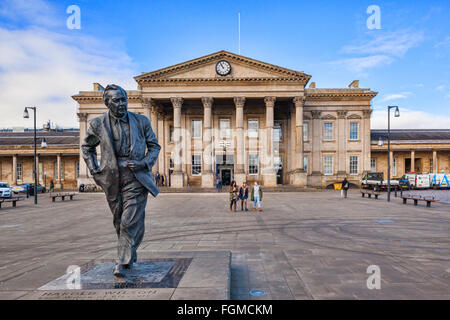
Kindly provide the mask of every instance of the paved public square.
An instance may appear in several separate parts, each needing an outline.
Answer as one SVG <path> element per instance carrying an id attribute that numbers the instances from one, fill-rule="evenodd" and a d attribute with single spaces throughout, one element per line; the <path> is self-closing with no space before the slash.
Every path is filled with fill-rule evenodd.
<path id="1" fill-rule="evenodd" d="M 400 199 L 394 197 L 389 205 L 384 194 L 380 200 L 363 198 L 356 190 L 350 192 L 349 199 L 340 199 L 337 191 L 282 193 L 265 193 L 263 199 L 264 212 L 228 212 L 228 193 L 214 194 L 160 194 L 157 199 L 151 199 L 147 205 L 146 234 L 138 253 L 141 257 L 147 252 L 179 252 L 216 251 L 231 252 L 230 299 L 450 299 L 450 205 L 445 203 L 433 203 L 432 207 L 403 205 Z M 40 195 L 39 206 L 34 206 L 31 199 L 19 202 L 17 209 L 5 204 L 0 210 L 0 299 L 19 299 L 64 274 L 68 266 L 115 253 L 116 238 L 112 223 L 112 217 L 103 194 L 81 194 L 73 201 L 58 201 L 53 204 L 47 195 Z M 368 290 L 366 282 L 369 276 L 366 269 L 372 265 L 379 266 L 381 273 L 381 289 Z M 263 290 L 262 296 L 249 295 L 252 290 Z M 211 270 L 204 277 L 212 277 L 215 270 Z M 190 295 L 191 299 L 208 298 Z"/>

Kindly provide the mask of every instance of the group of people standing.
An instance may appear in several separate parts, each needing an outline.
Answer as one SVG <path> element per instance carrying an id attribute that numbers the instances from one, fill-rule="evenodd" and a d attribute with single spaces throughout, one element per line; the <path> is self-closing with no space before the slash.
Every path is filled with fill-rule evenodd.
<path id="1" fill-rule="evenodd" d="M 241 211 L 248 211 L 247 202 L 249 195 L 249 188 L 245 181 L 239 189 L 238 188 L 237 183 L 233 180 L 231 183 L 229 190 L 230 210 L 236 212 L 237 210 L 237 203 L 240 199 L 241 203 Z M 263 192 L 261 187 L 256 180 L 253 187 L 251 187 L 250 196 L 250 200 L 253 201 L 253 210 L 262 211 L 261 204 Z"/>

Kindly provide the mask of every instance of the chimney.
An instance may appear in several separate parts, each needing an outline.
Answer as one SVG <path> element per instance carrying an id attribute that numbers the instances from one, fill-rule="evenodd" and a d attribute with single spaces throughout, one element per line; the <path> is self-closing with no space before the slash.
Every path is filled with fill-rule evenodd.
<path id="1" fill-rule="evenodd" d="M 309 88 L 316 88 L 316 82 L 311 82 L 309 86 Z"/>
<path id="2" fill-rule="evenodd" d="M 359 80 L 354 80 L 349 86 L 349 88 L 359 88 Z"/>
<path id="3" fill-rule="evenodd" d="M 96 91 L 104 91 L 104 87 L 98 83 L 93 83 L 93 90 Z"/>

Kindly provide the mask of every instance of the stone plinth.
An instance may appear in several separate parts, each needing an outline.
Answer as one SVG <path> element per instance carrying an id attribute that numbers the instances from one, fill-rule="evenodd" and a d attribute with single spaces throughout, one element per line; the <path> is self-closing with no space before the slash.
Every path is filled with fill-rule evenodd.
<path id="1" fill-rule="evenodd" d="M 307 186 L 307 173 L 303 171 L 296 171 L 291 174 L 291 183 L 295 186 Z"/>
<path id="2" fill-rule="evenodd" d="M 163 252 L 141 251 L 137 262 L 131 270 L 127 271 L 124 278 L 113 277 L 114 258 L 116 253 L 111 252 L 96 260 L 92 260 L 81 266 L 78 272 L 63 275 L 42 286 L 35 291 L 20 298 L 22 299 L 53 300 L 158 300 L 165 299 L 224 300 L 230 298 L 230 271 L 231 253 L 227 251 L 175 252 Z"/>

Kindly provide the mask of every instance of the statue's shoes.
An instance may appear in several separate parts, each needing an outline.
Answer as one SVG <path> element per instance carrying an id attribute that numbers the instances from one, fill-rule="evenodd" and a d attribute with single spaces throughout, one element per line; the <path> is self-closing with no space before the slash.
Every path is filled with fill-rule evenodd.
<path id="1" fill-rule="evenodd" d="M 125 277 L 124 270 L 122 269 L 124 269 L 122 265 L 116 264 L 113 271 L 114 276 L 119 277 Z"/>

